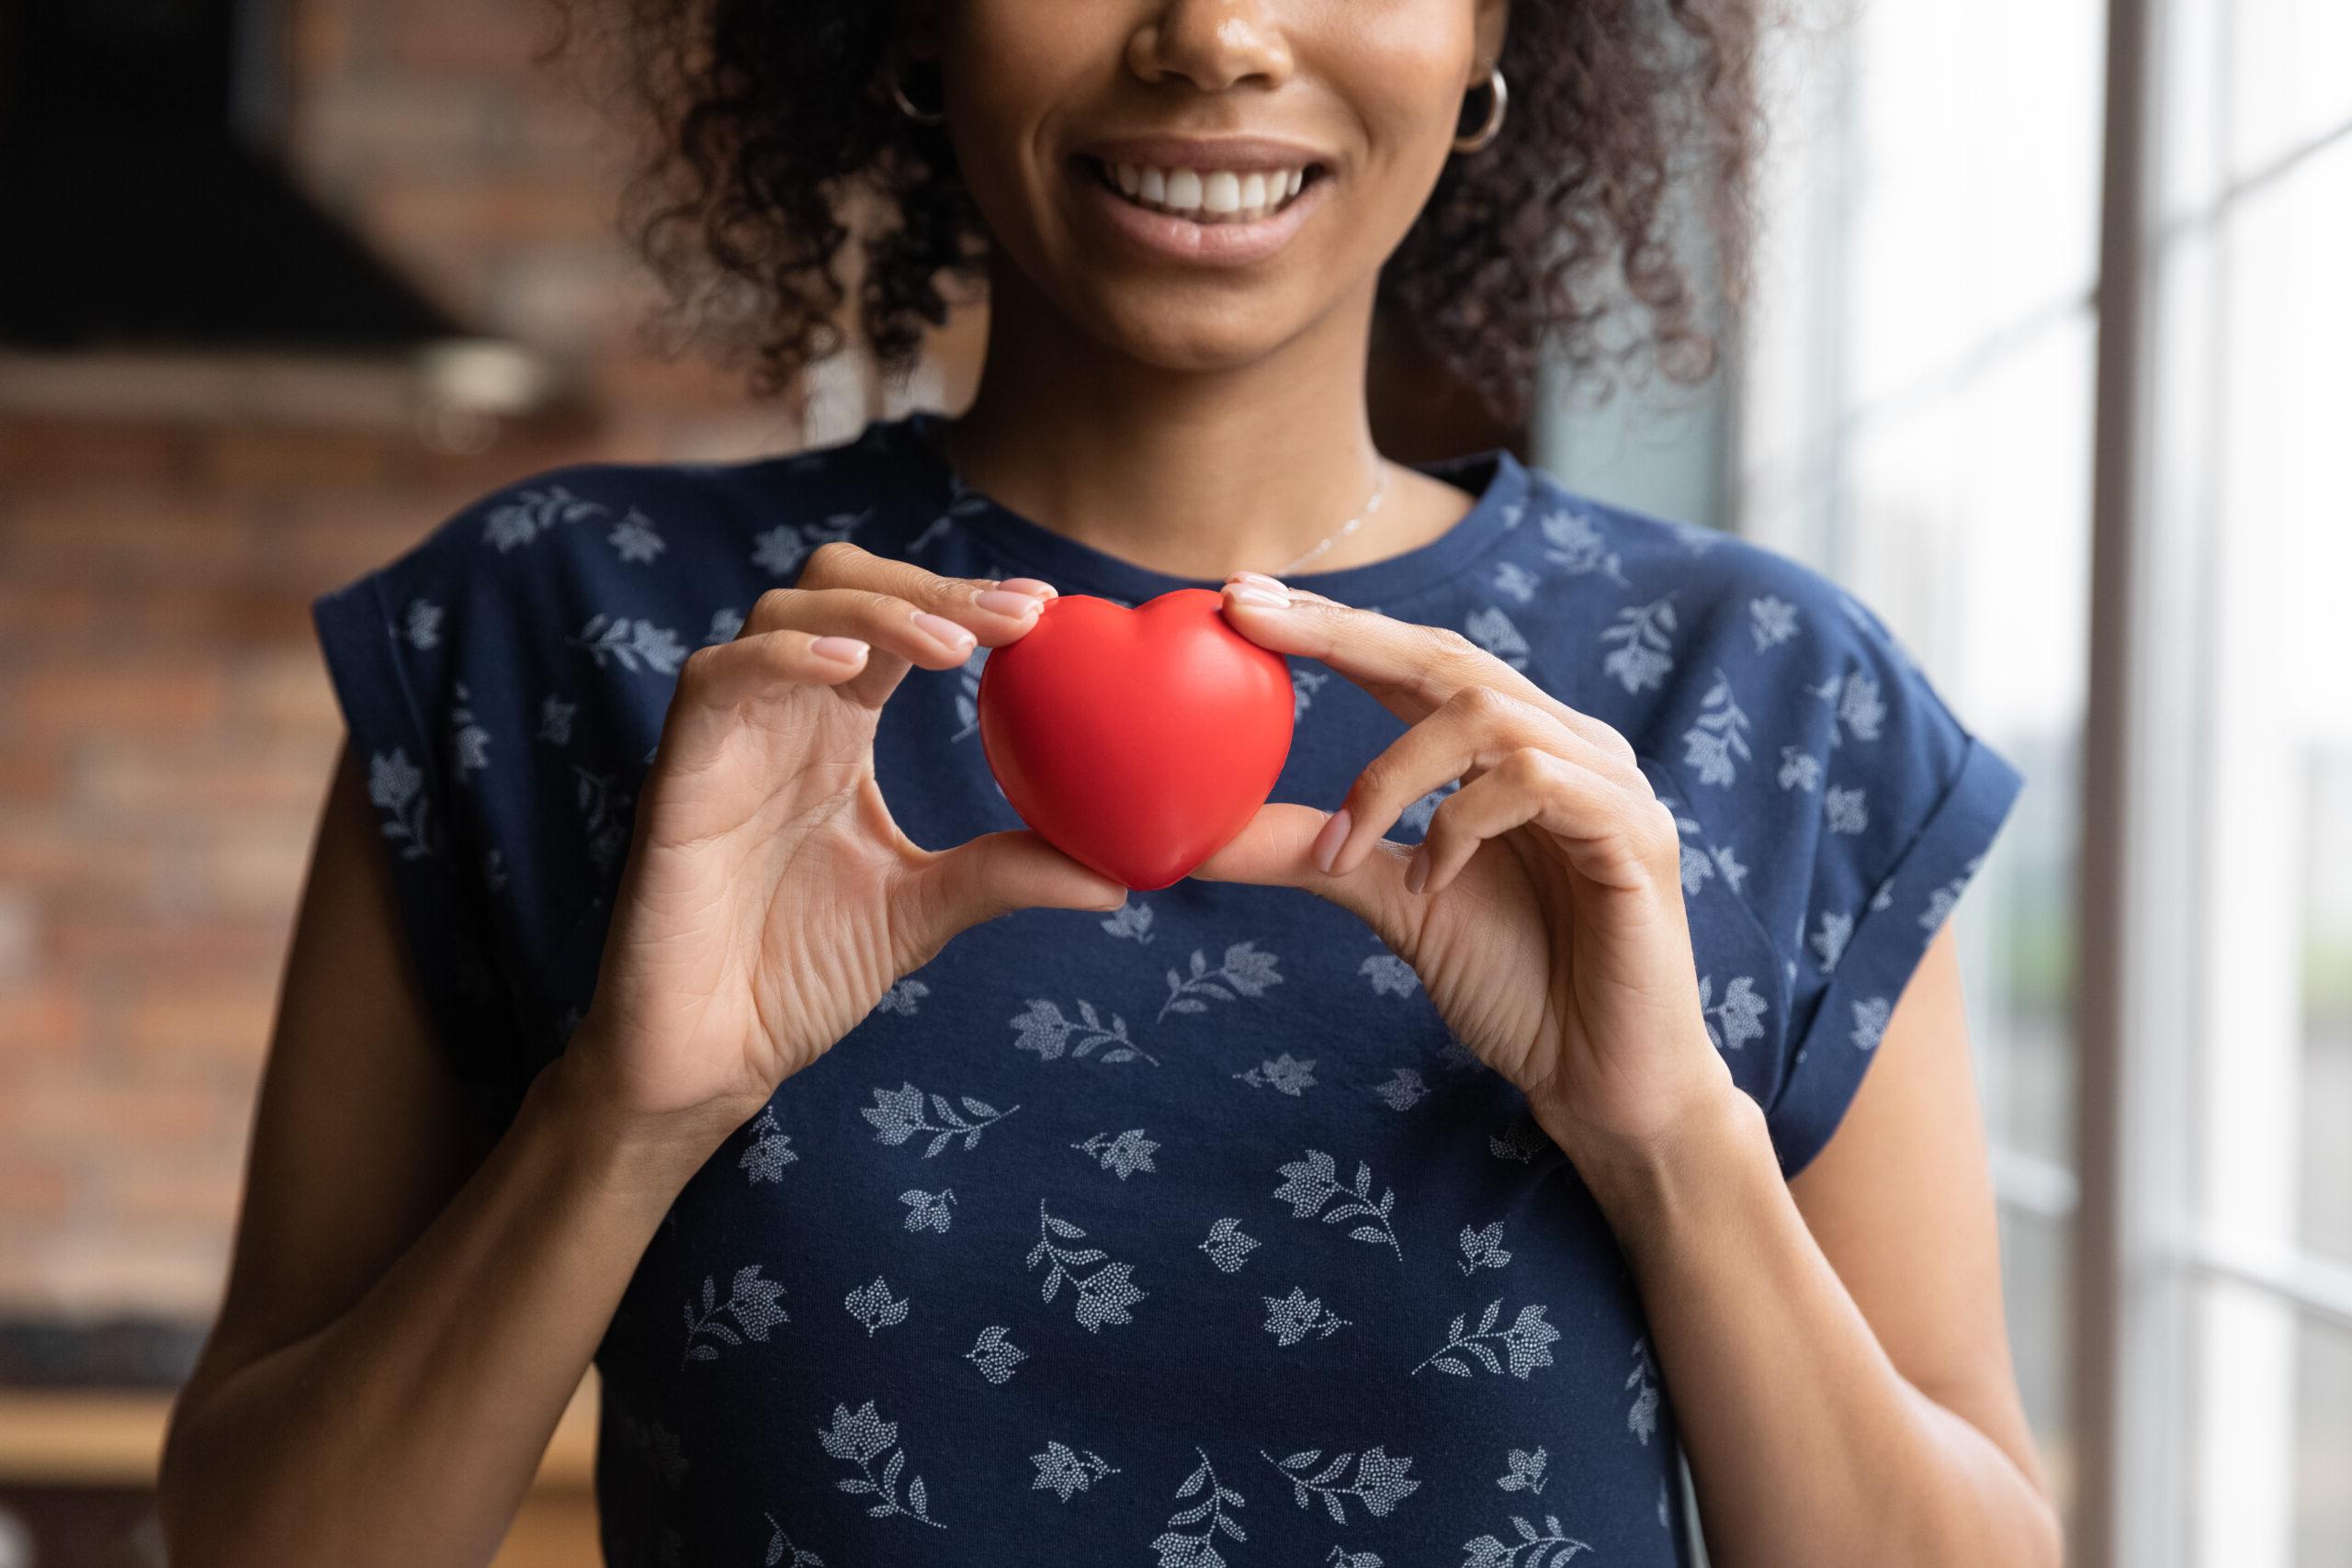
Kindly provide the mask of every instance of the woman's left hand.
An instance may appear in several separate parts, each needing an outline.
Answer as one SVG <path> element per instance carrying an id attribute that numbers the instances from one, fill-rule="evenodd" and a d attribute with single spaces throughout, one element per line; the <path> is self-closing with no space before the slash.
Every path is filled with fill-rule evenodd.
<path id="1" fill-rule="evenodd" d="M 1272 802 L 1192 874 L 1202 879 L 1303 887 L 1359 915 L 1419 976 L 1440 1015 L 1463 1043 L 1525 1092 L 1537 1120 L 1589 1177 L 1585 1160 L 1657 1151 L 1675 1128 L 1698 1123 L 1736 1089 L 1705 1027 L 1680 886 L 1680 840 L 1672 810 L 1657 799 L 1627 741 L 1607 724 L 1574 710 L 1463 636 L 1292 591 L 1287 609 L 1252 604 L 1234 592 L 1252 578 L 1226 584 L 1227 624 L 1263 648 L 1317 659 L 1360 685 L 1410 727 L 1361 772 L 1337 813 Z M 1458 778 L 1463 786 L 1437 805 L 1419 850 L 1383 837 L 1410 805 Z"/>

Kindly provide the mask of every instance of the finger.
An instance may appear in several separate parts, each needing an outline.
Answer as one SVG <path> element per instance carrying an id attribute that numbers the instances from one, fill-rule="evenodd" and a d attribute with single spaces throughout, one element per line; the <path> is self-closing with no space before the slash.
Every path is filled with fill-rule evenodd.
<path id="1" fill-rule="evenodd" d="M 1018 909 L 1037 907 L 1108 911 L 1121 907 L 1128 891 L 1122 884 L 1077 862 L 1028 829 L 987 832 L 945 851 L 927 852 L 901 886 L 903 895 L 893 928 L 906 931 L 910 951 L 899 955 L 910 968 L 928 961 L 953 937 L 978 923 Z"/>
<path id="2" fill-rule="evenodd" d="M 890 695 L 911 665 L 941 670 L 968 660 L 977 646 L 1001 646 L 1024 634 L 1045 602 L 1057 595 L 1051 585 L 1036 579 L 991 580 L 946 577 L 910 563 L 874 554 L 846 540 L 832 540 L 811 552 L 792 589 L 770 590 L 770 593 L 835 592 L 867 595 L 873 624 L 887 619 L 915 626 L 919 635 L 912 643 L 851 630 L 876 645 L 867 671 L 845 688 L 848 695 L 870 707 L 877 707 Z M 772 604 L 771 615 L 805 615 L 791 600 Z M 801 618 L 777 620 L 771 625 L 807 626 Z"/>
<path id="3" fill-rule="evenodd" d="M 1454 779 L 1472 784 L 1510 753 L 1528 746 L 1553 751 L 1598 773 L 1623 787 L 1649 791 L 1645 778 L 1533 705 L 1488 687 L 1468 686 L 1457 691 L 1437 711 L 1408 729 L 1361 771 L 1335 816 L 1345 819 L 1316 845 L 1318 860 L 1338 874 L 1350 871 L 1391 830 L 1408 807 Z"/>
<path id="4" fill-rule="evenodd" d="M 1312 844 L 1330 816 L 1311 807 L 1269 802 L 1229 840 L 1188 874 L 1202 880 L 1300 888 L 1350 910 L 1374 931 L 1392 950 L 1403 955 L 1418 950 L 1416 941 L 1424 904 L 1412 898 L 1404 886 L 1404 872 L 1411 852 L 1409 846 L 1379 841 L 1353 870 L 1343 874 L 1320 872 L 1313 858 Z"/>
<path id="5" fill-rule="evenodd" d="M 677 690 L 661 727 L 661 747 L 672 757 L 707 757 L 737 721 L 736 715 L 752 703 L 773 703 L 805 686 L 842 686 L 863 673 L 874 652 L 862 638 L 796 630 L 792 632 L 766 632 L 695 649 L 677 669 Z"/>
<path id="6" fill-rule="evenodd" d="M 1597 885 L 1640 892 L 1657 886 L 1662 877 L 1679 881 L 1679 840 L 1671 810 L 1645 788 L 1635 791 L 1573 761 L 1536 747 L 1512 751 L 1476 781 L 1453 795 L 1437 808 L 1406 883 L 1424 897 L 1443 889 L 1485 843 L 1518 827 L 1533 825 L 1560 841 L 1575 868 Z"/>
<path id="7" fill-rule="evenodd" d="M 1624 737 L 1605 722 L 1558 700 L 1519 670 L 1454 630 L 1404 621 L 1274 583 L 1288 599 L 1287 608 L 1239 599 L 1238 590 L 1273 582 L 1254 574 L 1225 584 L 1225 611 L 1237 630 L 1272 650 L 1317 658 L 1358 684 L 1408 724 L 1418 723 L 1465 685 L 1487 685 L 1552 714 L 1557 721 L 1632 767 L 1636 752 Z"/>
<path id="8" fill-rule="evenodd" d="M 983 589 L 953 617 L 889 593 L 861 588 L 795 588 L 768 590 L 756 603 L 739 639 L 783 629 L 854 637 L 874 648 L 865 671 L 844 687 L 846 694 L 870 707 L 878 707 L 912 665 L 941 671 L 967 662 L 978 646 L 1000 646 L 1017 639 L 1035 623 L 1044 599 L 1008 589 Z M 1012 600 L 1033 607 L 1015 612 Z"/>

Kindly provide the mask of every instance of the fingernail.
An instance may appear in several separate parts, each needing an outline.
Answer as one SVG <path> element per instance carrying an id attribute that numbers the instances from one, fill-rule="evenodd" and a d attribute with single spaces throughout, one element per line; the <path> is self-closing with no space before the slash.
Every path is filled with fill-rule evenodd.
<path id="1" fill-rule="evenodd" d="M 955 622 L 927 612 L 916 611 L 911 614 L 911 621 L 921 629 L 936 639 L 952 647 L 961 647 L 977 639 L 969 630 Z"/>
<path id="2" fill-rule="evenodd" d="M 1228 581 L 1249 581 L 1263 585 L 1278 592 L 1287 592 L 1286 585 L 1277 579 L 1252 571 L 1238 571 L 1229 575 Z"/>
<path id="3" fill-rule="evenodd" d="M 809 646 L 812 651 L 824 658 L 842 662 L 855 663 L 865 655 L 868 645 L 862 640 L 836 635 L 829 635 L 814 638 Z"/>
<path id="4" fill-rule="evenodd" d="M 1292 604 L 1286 592 L 1276 592 L 1250 583 L 1237 586 L 1229 586 L 1229 591 L 1237 601 L 1252 605 L 1280 609 L 1288 609 Z"/>
<path id="5" fill-rule="evenodd" d="M 1034 578 L 1021 577 L 1003 581 L 998 586 L 1001 588 L 1043 598 L 1057 597 L 1057 591 L 1051 584 Z"/>
<path id="6" fill-rule="evenodd" d="M 1039 610 L 1045 600 L 1029 594 L 1001 588 L 983 591 L 975 595 L 975 603 L 980 607 L 998 613 L 1018 616 L 1030 615 Z"/>
<path id="7" fill-rule="evenodd" d="M 1417 849 L 1408 864 L 1404 882 L 1409 893 L 1419 895 L 1422 890 L 1429 874 L 1429 855 L 1425 845 Z"/>
<path id="8" fill-rule="evenodd" d="M 1312 848 L 1312 854 L 1318 870 L 1327 875 L 1330 873 L 1337 854 L 1348 837 L 1351 822 L 1351 812 L 1344 807 L 1334 813 L 1318 833 Z"/>

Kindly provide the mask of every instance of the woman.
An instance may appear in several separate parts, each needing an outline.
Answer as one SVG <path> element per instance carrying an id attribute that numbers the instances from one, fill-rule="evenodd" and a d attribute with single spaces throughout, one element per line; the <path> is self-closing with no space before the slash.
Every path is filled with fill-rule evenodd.
<path id="1" fill-rule="evenodd" d="M 1584 265 L 1615 246 L 1668 345 L 1696 341 L 1657 201 L 1668 154 L 1708 148 L 1737 188 L 1751 22 L 1739 5 L 1478 0 L 967 0 L 906 10 L 641 6 L 637 25 L 686 185 L 648 227 L 657 256 L 684 231 L 760 292 L 763 365 L 780 377 L 827 349 L 842 176 L 865 172 L 896 208 L 860 286 L 869 337 L 905 364 L 944 264 L 986 274 L 992 331 L 970 411 L 875 422 L 859 439 L 790 458 L 564 468 L 483 496 L 403 558 L 318 602 L 320 633 L 352 733 L 325 810 L 259 1108 L 246 1207 L 223 1314 L 175 1417 L 164 1489 L 176 1562 L 484 1562 L 585 1366 L 603 1373 L 598 1491 L 615 1563 L 1678 1563 L 1690 1560 L 1676 1455 L 1720 1564 L 2052 1564 L 2059 1537 L 2007 1361 L 1988 1183 L 1948 916 L 2022 782 L 1953 716 L 1872 615 L 1806 568 L 1739 540 L 1583 502 L 1500 451 L 1418 467 L 1381 459 L 1367 434 L 1365 347 L 1379 290 L 1502 410 L 1522 405 L 1541 332 L 1593 348 Z M 1136 604 L 1179 586 L 1218 587 L 1228 624 L 1291 665 L 1297 738 L 1272 801 L 1186 880 L 1134 896 L 1019 825 L 974 733 L 978 672 L 1062 591 Z"/>

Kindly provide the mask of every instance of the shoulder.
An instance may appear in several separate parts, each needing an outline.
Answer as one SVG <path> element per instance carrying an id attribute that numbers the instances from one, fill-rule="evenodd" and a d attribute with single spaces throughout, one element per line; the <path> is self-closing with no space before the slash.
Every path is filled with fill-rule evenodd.
<path id="1" fill-rule="evenodd" d="M 1674 807 L 1684 834 L 1683 888 L 1695 906 L 1743 905 L 1779 961 L 1784 983 L 1772 1076 L 1758 1082 L 1788 1169 L 1799 1168 L 1834 1127 L 1903 986 L 1984 859 L 2025 782 L 2016 768 L 1973 730 L 1931 673 L 1876 608 L 1818 569 L 1758 542 L 1582 497 L 1537 469 L 1525 524 L 1533 533 L 1521 554 L 1531 610 L 1543 602 L 1532 651 L 1558 679 L 1555 694 L 1612 723 L 1634 744 L 1658 795 Z"/>
<path id="2" fill-rule="evenodd" d="M 1532 548 L 1521 557 L 1532 580 L 1559 587 L 1589 579 L 1596 598 L 1614 601 L 1600 638 L 1611 651 L 1606 672 L 1628 694 L 1669 689 L 1672 676 L 1705 657 L 1752 669 L 1861 659 L 1917 669 L 1916 660 L 1871 606 L 1818 569 L 1773 547 L 1720 529 L 1617 505 L 1572 491 L 1546 469 L 1532 468 L 1525 521 Z"/>
<path id="3" fill-rule="evenodd" d="M 609 567 L 668 569 L 716 556 L 749 559 L 763 532 L 781 526 L 797 536 L 821 527 L 830 519 L 842 526 L 874 511 L 877 483 L 886 472 L 871 426 L 865 436 L 810 451 L 710 461 L 582 460 L 533 470 L 471 497 L 448 513 L 388 570 L 423 571 L 458 561 L 508 578 Z M 772 542 L 768 554 L 789 554 Z"/>
<path id="4" fill-rule="evenodd" d="M 1817 568 L 1770 547 L 1717 529 L 1649 513 L 1573 491 L 1544 468 L 1532 468 L 1526 503 L 1497 565 L 1482 583 L 1490 625 L 1524 644 L 1532 666 L 1562 699 L 1611 722 L 1642 752 L 1710 787 L 1730 786 L 1747 765 L 1789 761 L 1816 787 L 1821 780 L 1794 759 L 1825 754 L 1849 739 L 1871 745 L 1915 716 L 1925 723 L 1911 739 L 1951 740 L 1962 727 L 1926 670 L 1876 609 Z M 1754 748 L 1768 739 L 1776 749 L 1759 760 Z"/>

